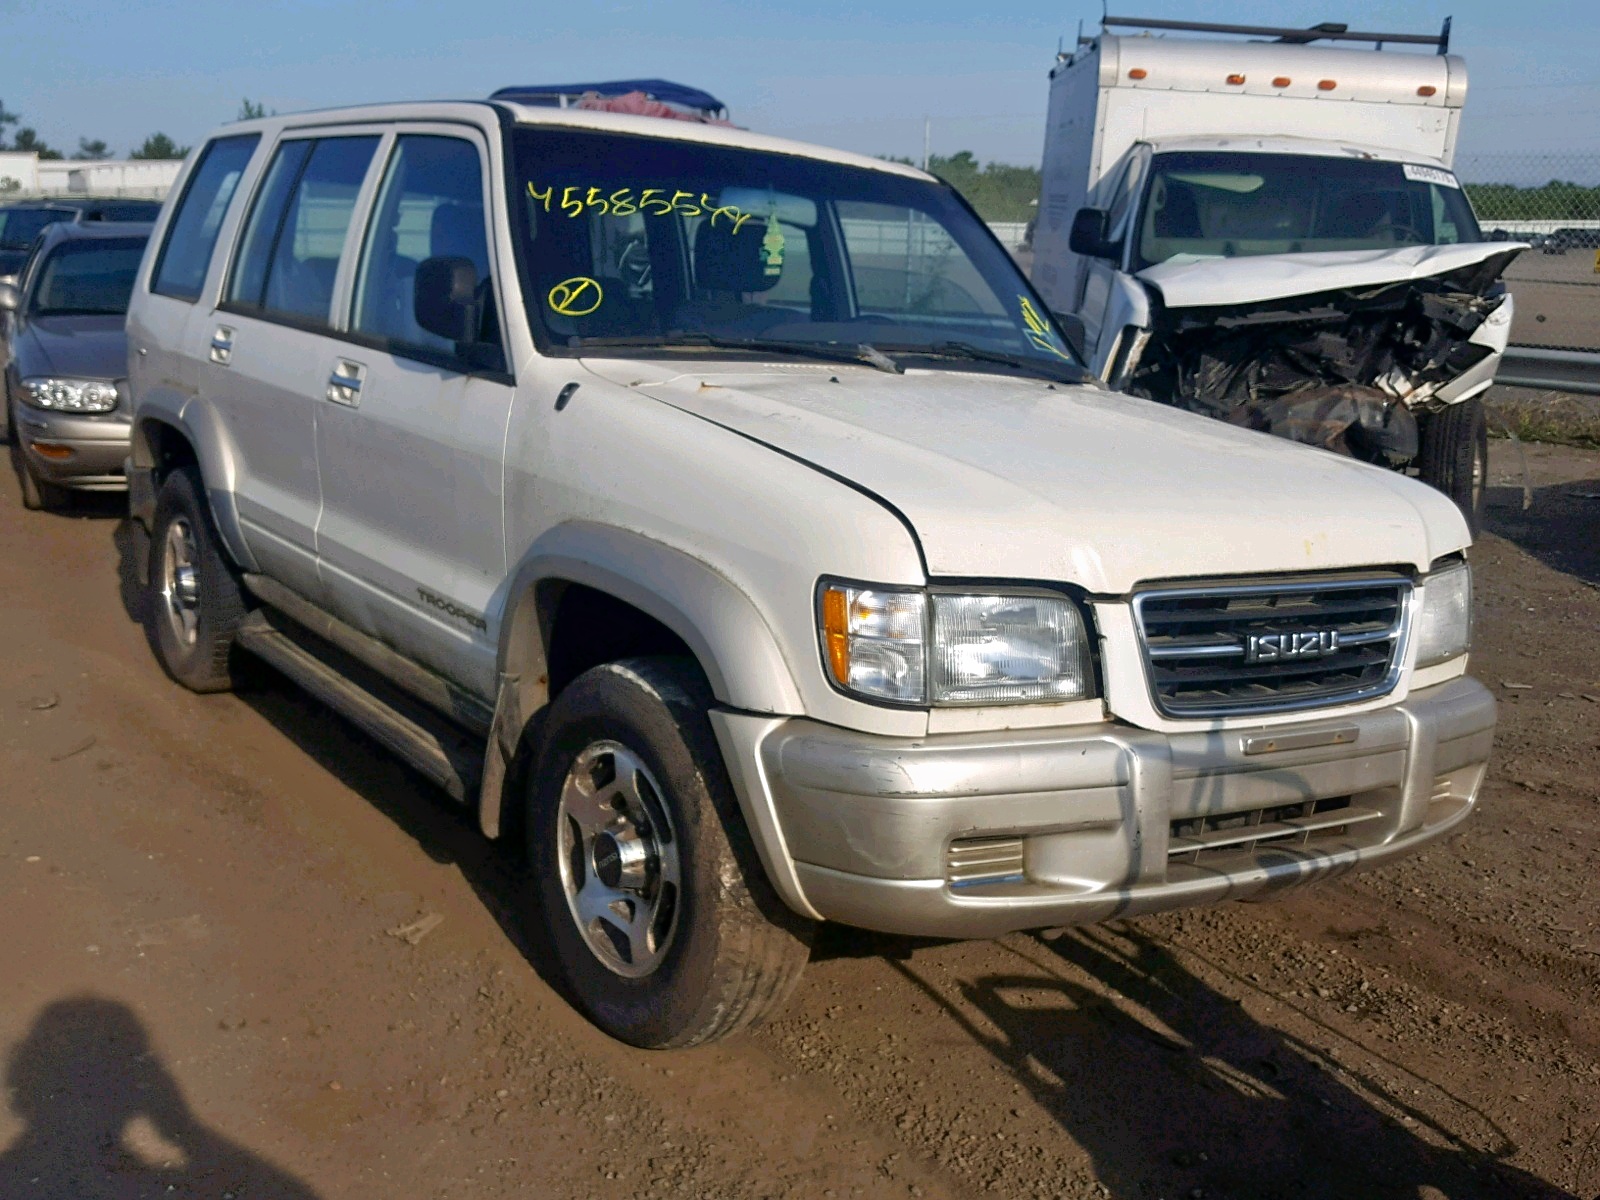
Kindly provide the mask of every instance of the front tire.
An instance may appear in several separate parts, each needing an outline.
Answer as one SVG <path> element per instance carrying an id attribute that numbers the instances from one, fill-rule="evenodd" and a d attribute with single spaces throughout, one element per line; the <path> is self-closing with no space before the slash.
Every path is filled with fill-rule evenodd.
<path id="1" fill-rule="evenodd" d="M 811 924 L 786 909 L 767 881 L 738 808 L 707 715 L 710 691 L 692 662 L 666 658 L 636 658 L 593 668 L 569 685 L 551 705 L 531 788 L 526 834 L 545 929 L 570 993 L 593 1022 L 618 1039 L 645 1048 L 682 1048 L 724 1037 L 773 1013 L 787 998 L 809 956 Z"/>
<path id="2" fill-rule="evenodd" d="M 235 635 L 247 611 L 240 582 L 228 559 L 211 517 L 199 473 L 193 466 L 172 471 L 158 494 L 150 547 L 148 611 L 152 625 L 152 642 L 161 665 L 173 679 L 193 691 L 207 693 L 231 690 L 236 682 L 233 666 Z"/>
<path id="3" fill-rule="evenodd" d="M 1474 538 L 1481 532 L 1488 480 L 1488 435 L 1486 411 L 1481 397 L 1475 397 L 1429 415 L 1422 425 L 1418 463 L 1420 478 L 1452 499 L 1465 517 Z"/>

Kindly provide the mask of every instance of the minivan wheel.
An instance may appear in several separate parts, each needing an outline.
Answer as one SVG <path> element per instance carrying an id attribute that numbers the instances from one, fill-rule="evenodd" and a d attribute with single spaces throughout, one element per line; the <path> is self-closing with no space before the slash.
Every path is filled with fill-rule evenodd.
<path id="1" fill-rule="evenodd" d="M 623 1041 L 645 1048 L 680 1048 L 724 1037 L 773 1013 L 789 995 L 808 959 L 811 924 L 785 908 L 765 878 L 729 782 L 707 715 L 712 697 L 694 663 L 677 658 L 637 658 L 592 668 L 559 693 L 543 725 L 525 830 L 544 928 L 571 996 L 598 1026 Z"/>
<path id="2" fill-rule="evenodd" d="M 1486 411 L 1480 397 L 1451 405 L 1428 416 L 1422 424 L 1418 462 L 1420 478 L 1451 498 L 1462 512 L 1475 538 L 1481 529 L 1488 483 L 1488 435 Z"/>
<path id="3" fill-rule="evenodd" d="M 150 547 L 148 611 L 151 623 L 151 639 L 162 666 L 173 679 L 194 691 L 203 693 L 230 690 L 236 682 L 232 665 L 234 636 L 247 611 L 237 575 L 227 560 L 206 503 L 198 471 L 191 466 L 172 471 L 158 494 Z"/>

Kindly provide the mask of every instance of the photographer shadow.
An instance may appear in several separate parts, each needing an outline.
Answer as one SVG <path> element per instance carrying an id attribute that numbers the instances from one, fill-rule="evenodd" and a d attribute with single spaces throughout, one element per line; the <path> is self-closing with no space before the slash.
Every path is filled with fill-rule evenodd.
<path id="1" fill-rule="evenodd" d="M 157 1059 L 141 1021 L 126 1004 L 92 995 L 54 1001 L 43 1010 L 24 1039 L 10 1052 L 5 1079 L 13 1112 L 26 1123 L 21 1135 L 0 1154 L 0 1196 L 10 1200 L 129 1200 L 148 1197 L 244 1198 L 271 1197 L 275 1200 L 318 1200 L 313 1189 L 208 1127 L 194 1114 L 176 1080 Z"/>

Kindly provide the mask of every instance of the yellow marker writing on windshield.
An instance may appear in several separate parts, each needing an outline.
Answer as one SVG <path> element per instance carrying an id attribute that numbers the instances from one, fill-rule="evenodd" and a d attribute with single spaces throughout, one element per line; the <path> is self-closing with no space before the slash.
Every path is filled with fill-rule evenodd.
<path id="1" fill-rule="evenodd" d="M 1058 339 L 1027 296 L 1019 296 L 1020 310 L 1023 321 L 1026 327 L 1028 340 L 1037 348 L 1053 354 L 1070 362 L 1072 357 L 1058 344 Z"/>
<path id="2" fill-rule="evenodd" d="M 603 290 L 598 281 L 589 277 L 574 277 L 556 284 L 549 293 L 547 299 L 550 308 L 559 314 L 570 317 L 581 317 L 597 311 L 603 300 Z"/>

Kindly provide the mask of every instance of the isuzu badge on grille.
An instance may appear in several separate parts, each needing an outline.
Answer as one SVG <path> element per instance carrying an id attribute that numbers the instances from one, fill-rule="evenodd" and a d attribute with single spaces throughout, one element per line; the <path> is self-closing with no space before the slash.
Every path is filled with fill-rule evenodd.
<path id="1" fill-rule="evenodd" d="M 1339 632 L 1332 629 L 1276 633 L 1248 634 L 1246 648 L 1246 661 L 1251 663 L 1318 658 L 1332 653 L 1339 648 Z"/>

